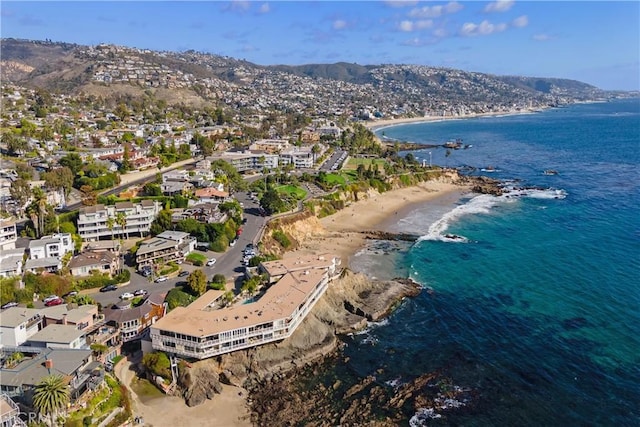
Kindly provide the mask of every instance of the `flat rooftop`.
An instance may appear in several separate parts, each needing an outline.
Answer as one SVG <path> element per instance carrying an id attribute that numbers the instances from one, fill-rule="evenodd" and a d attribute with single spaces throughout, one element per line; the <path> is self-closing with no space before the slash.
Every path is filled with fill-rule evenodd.
<path id="1" fill-rule="evenodd" d="M 204 337 L 224 332 L 287 318 L 303 303 L 308 296 L 324 278 L 327 272 L 321 269 L 309 269 L 286 274 L 275 284 L 271 286 L 258 301 L 215 310 L 209 309 L 208 306 L 219 297 L 209 291 L 193 303 L 187 307 L 177 307 L 154 324 L 151 328 L 197 337 Z"/>

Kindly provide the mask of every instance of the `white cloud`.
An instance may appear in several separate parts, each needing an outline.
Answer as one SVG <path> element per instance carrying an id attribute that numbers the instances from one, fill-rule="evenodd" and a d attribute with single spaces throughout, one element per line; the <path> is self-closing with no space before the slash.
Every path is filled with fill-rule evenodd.
<path id="1" fill-rule="evenodd" d="M 384 3 L 389 6 L 392 7 L 398 8 L 417 5 L 418 1 L 416 0 L 385 0 Z"/>
<path id="2" fill-rule="evenodd" d="M 416 47 L 424 46 L 428 45 L 432 45 L 436 43 L 436 40 L 429 38 L 430 39 L 425 39 L 417 37 L 415 37 L 402 42 L 402 45 Z"/>
<path id="3" fill-rule="evenodd" d="M 504 12 L 509 10 L 514 5 L 515 1 L 513 0 L 497 0 L 497 1 L 489 3 L 484 7 L 484 12 Z"/>
<path id="4" fill-rule="evenodd" d="M 259 13 L 264 14 L 270 12 L 270 7 L 269 3 L 264 3 L 260 6 L 259 11 Z"/>
<path id="5" fill-rule="evenodd" d="M 448 35 L 447 31 L 443 28 L 438 28 L 433 31 L 433 35 L 438 38 L 443 38 L 447 36 Z"/>
<path id="6" fill-rule="evenodd" d="M 463 8 L 463 5 L 455 1 L 451 1 L 445 5 L 425 6 L 413 9 L 409 12 L 409 16 L 413 18 L 432 18 L 439 17 L 445 14 L 449 14 L 457 12 Z"/>
<path id="7" fill-rule="evenodd" d="M 507 25 L 503 23 L 497 24 L 493 24 L 486 20 L 483 20 L 480 24 L 470 23 L 464 23 L 459 33 L 463 36 L 470 36 L 488 35 L 496 33 L 501 32 L 507 29 Z"/>
<path id="8" fill-rule="evenodd" d="M 513 27 L 522 28 L 527 26 L 528 24 L 528 17 L 525 15 L 523 15 L 513 20 L 511 24 Z"/>
<path id="9" fill-rule="evenodd" d="M 414 21 L 408 20 L 403 20 L 398 24 L 398 29 L 403 32 L 407 32 L 418 31 L 430 28 L 434 25 L 432 20 L 418 20 Z"/>
<path id="10" fill-rule="evenodd" d="M 543 33 L 539 33 L 541 34 L 537 34 L 533 35 L 533 40 L 540 41 L 548 41 L 553 39 L 553 37 L 551 35 Z"/>
<path id="11" fill-rule="evenodd" d="M 333 29 L 338 30 L 345 29 L 347 26 L 347 22 L 343 20 L 339 19 L 338 19 L 333 22 Z"/>

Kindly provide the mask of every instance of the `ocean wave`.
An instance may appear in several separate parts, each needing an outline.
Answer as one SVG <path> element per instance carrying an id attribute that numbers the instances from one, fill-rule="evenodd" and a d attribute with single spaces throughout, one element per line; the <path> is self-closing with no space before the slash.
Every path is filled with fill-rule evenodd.
<path id="1" fill-rule="evenodd" d="M 464 204 L 456 207 L 452 210 L 446 213 L 438 220 L 430 226 L 426 234 L 420 237 L 417 242 L 428 240 L 434 240 L 446 242 L 463 243 L 468 243 L 469 241 L 466 237 L 446 232 L 450 225 L 465 215 L 488 214 L 494 206 L 504 203 L 510 203 L 520 198 L 549 199 L 563 199 L 567 197 L 567 192 L 561 189 L 547 188 L 528 188 L 514 187 L 509 184 L 503 188 L 507 191 L 500 196 L 486 195 L 485 194 L 476 196 Z"/>

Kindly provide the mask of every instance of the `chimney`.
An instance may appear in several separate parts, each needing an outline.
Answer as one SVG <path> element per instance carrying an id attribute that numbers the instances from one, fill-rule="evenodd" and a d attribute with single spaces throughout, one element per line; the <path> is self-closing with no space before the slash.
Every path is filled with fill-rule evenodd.
<path id="1" fill-rule="evenodd" d="M 48 368 L 46 369 L 51 370 L 53 367 L 53 360 L 51 359 L 45 359 L 45 368 Z"/>
<path id="2" fill-rule="evenodd" d="M 62 314 L 62 325 L 66 325 L 68 324 L 67 321 L 67 313 L 63 313 L 65 314 Z"/>

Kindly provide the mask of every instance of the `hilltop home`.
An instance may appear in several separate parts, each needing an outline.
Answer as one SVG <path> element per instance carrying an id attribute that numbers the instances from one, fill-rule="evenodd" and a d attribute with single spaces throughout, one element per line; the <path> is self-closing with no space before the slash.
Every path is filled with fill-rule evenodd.
<path id="1" fill-rule="evenodd" d="M 88 348 L 85 332 L 78 329 L 75 325 L 67 324 L 52 324 L 47 326 L 29 338 L 28 343 L 34 347 L 73 349 L 83 349 Z"/>
<path id="2" fill-rule="evenodd" d="M 112 277 L 117 271 L 120 264 L 120 257 L 116 254 L 109 252 L 93 252 L 87 251 L 73 257 L 69 263 L 69 268 L 72 276 L 77 277 L 82 277 L 89 276 L 94 271 L 101 273 L 105 273 Z"/>
<path id="3" fill-rule="evenodd" d="M 153 349 L 189 358 L 203 359 L 234 351 L 282 340 L 292 335 L 298 326 L 326 290 L 331 277 L 329 268 L 308 268 L 303 270 L 289 272 L 283 275 L 278 282 L 269 287 L 261 298 L 254 302 L 220 309 L 220 301 L 224 294 L 222 291 L 211 290 L 187 307 L 177 307 L 152 326 L 150 332 Z"/>
<path id="4" fill-rule="evenodd" d="M 61 375 L 70 388 L 71 403 L 75 401 L 87 390 L 96 388 L 103 381 L 102 370 L 98 371 L 99 364 L 92 362 L 92 351 L 83 349 L 26 348 L 20 351 L 26 356 L 14 367 L 3 367 L 0 371 L 0 391 L 24 405 L 31 407 L 33 394 L 36 385 L 44 378 L 50 375 Z"/>
<path id="5" fill-rule="evenodd" d="M 164 297 L 159 294 L 151 294 L 144 303 L 133 308 L 130 301 L 123 301 L 111 307 L 104 310 L 105 318 L 107 324 L 115 327 L 119 330 L 121 342 L 126 342 L 138 339 L 143 338 L 150 327 L 165 315 L 166 311 L 166 306 L 164 303 Z"/>
<path id="6" fill-rule="evenodd" d="M 136 261 L 139 269 L 147 265 L 152 265 L 158 262 L 184 261 L 185 257 L 195 249 L 197 239 L 189 235 L 189 233 L 174 231 L 165 231 L 155 237 L 141 243 L 136 253 Z"/>
<path id="7" fill-rule="evenodd" d="M 46 258 L 54 258 L 61 259 L 66 253 L 74 251 L 74 244 L 70 233 L 64 233 L 45 236 L 37 240 L 33 240 L 29 242 L 29 259 L 34 260 Z"/>
<path id="8" fill-rule="evenodd" d="M 13 347 L 20 346 L 40 330 L 43 328 L 43 320 L 40 310 L 20 307 L 12 307 L 3 310 L 0 319 L 0 344 L 4 347 Z"/>
<path id="9" fill-rule="evenodd" d="M 26 427 L 27 425 L 19 416 L 21 412 L 19 407 L 8 395 L 4 394 L 0 394 L 0 422 L 2 427 Z"/>
<path id="10" fill-rule="evenodd" d="M 2 249 L 0 252 L 0 277 L 7 277 L 22 276 L 23 272 L 23 261 L 25 252 L 25 248 L 20 248 L 16 249 Z"/>
<path id="11" fill-rule="evenodd" d="M 17 240 L 17 232 L 16 223 L 14 219 L 8 218 L 0 218 L 0 250 L 4 251 L 11 249 L 15 249 L 15 244 Z"/>
<path id="12" fill-rule="evenodd" d="M 98 240 L 104 237 L 111 239 L 117 236 L 122 238 L 132 234 L 142 236 L 149 232 L 151 224 L 163 207 L 159 201 L 144 200 L 138 203 L 126 202 L 122 202 L 107 206 L 100 204 L 93 206 L 84 207 L 80 209 L 78 219 L 78 233 L 84 241 Z M 123 227 L 115 221 L 119 213 L 123 213 L 127 224 Z M 111 218 L 115 222 L 110 230 L 106 222 Z"/>

